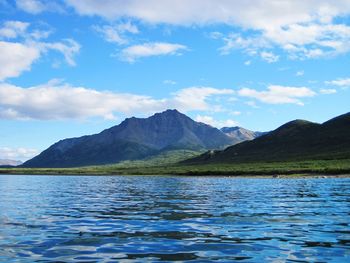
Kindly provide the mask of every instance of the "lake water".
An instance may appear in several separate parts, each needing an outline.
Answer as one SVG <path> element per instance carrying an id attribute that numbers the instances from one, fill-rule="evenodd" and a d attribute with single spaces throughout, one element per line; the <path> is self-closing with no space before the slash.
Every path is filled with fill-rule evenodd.
<path id="1" fill-rule="evenodd" d="M 26 176 L 0 175 L 0 262 L 131 262 L 184 261 L 188 260 L 206 262 L 216 260 L 220 262 L 231 262 L 237 260 L 244 262 L 350 262 L 350 179 L 343 178 L 325 179 L 249 179 L 222 177 L 133 176 Z"/>

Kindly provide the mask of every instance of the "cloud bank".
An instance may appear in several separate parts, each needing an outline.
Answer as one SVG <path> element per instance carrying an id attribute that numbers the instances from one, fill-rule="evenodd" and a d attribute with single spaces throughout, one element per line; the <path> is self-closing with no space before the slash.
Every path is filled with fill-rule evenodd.
<path id="1" fill-rule="evenodd" d="M 273 27 L 280 27 L 297 23 L 308 23 L 316 19 L 324 22 L 328 22 L 337 15 L 341 15 L 350 11 L 350 3 L 346 0 L 312 0 L 304 1 L 300 0 L 286 1 L 271 1 L 259 0 L 239 1 L 217 0 L 145 0 L 141 1 L 135 0 L 87 0 L 83 1 L 77 0 L 66 0 L 66 3 L 74 8 L 76 12 L 82 15 L 96 15 L 104 17 L 108 19 L 117 19 L 125 17 L 133 17 L 148 23 L 165 23 L 177 25 L 204 25 L 216 23 L 223 23 L 231 25 L 239 25 L 245 28 L 266 29 Z M 289 12 L 283 12 L 284 9 Z"/>
<path id="2" fill-rule="evenodd" d="M 35 156 L 40 152 L 36 149 L 20 148 L 0 147 L 0 159 L 19 160 L 24 161 L 29 159 Z"/>
<path id="3" fill-rule="evenodd" d="M 124 60 L 131 63 L 135 62 L 137 59 L 147 57 L 155 56 L 174 55 L 181 55 L 181 51 L 183 51 L 187 50 L 187 47 L 183 45 L 179 44 L 168 43 L 162 42 L 156 42 L 154 43 L 145 43 L 143 44 L 130 46 L 126 48 L 121 51 L 120 57 Z"/>
<path id="4" fill-rule="evenodd" d="M 0 119 L 16 119 L 20 120 L 33 119 L 41 120 L 74 119 L 83 119 L 95 117 L 101 117 L 105 119 L 115 119 L 118 114 L 126 114 L 128 115 L 142 113 L 144 114 L 158 112 L 170 108 L 176 108 L 183 112 L 192 111 L 199 111 L 210 110 L 214 105 L 208 102 L 211 97 L 234 93 L 228 89 L 219 89 L 208 87 L 194 87 L 186 88 L 172 94 L 170 98 L 156 99 L 149 96 L 125 93 L 121 93 L 108 91 L 99 91 L 82 87 L 75 87 L 61 82 L 57 80 L 53 80 L 46 84 L 27 88 L 20 87 L 5 83 L 0 84 Z"/>
<path id="5" fill-rule="evenodd" d="M 236 49 L 243 49 L 248 55 L 256 55 L 260 54 L 261 58 L 270 63 L 276 62 L 279 58 L 268 50 L 276 48 L 285 52 L 292 59 L 305 59 L 332 56 L 350 52 L 350 27 L 334 19 L 350 14 L 350 2 L 346 0 L 316 0 L 270 1 L 260 0 L 238 1 L 216 0 L 165 0 L 161 1 L 153 0 L 145 0 L 141 1 L 133 0 L 126 1 L 98 0 L 88 0 L 84 1 L 74 0 L 66 0 L 67 4 L 75 9 L 79 15 L 97 15 L 112 21 L 127 17 L 142 21 L 147 24 L 167 24 L 181 26 L 188 26 L 195 25 L 204 26 L 210 24 L 225 24 L 229 26 L 242 28 L 241 33 L 232 33 L 225 35 L 215 31 L 215 38 L 224 40 L 225 45 L 219 50 L 225 55 Z"/>
<path id="6" fill-rule="evenodd" d="M 243 88 L 238 91 L 238 94 L 241 96 L 255 99 L 261 102 L 268 104 L 296 104 L 301 106 L 305 104 L 301 100 L 301 98 L 312 97 L 316 95 L 316 93 L 310 89 L 306 87 L 290 87 L 275 85 L 271 85 L 264 91 L 258 91 L 254 89 L 247 88 Z"/>

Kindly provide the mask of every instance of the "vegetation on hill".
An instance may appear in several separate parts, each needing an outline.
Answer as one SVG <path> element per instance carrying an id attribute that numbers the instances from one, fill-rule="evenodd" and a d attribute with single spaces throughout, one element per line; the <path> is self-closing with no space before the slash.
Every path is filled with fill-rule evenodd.
<path id="1" fill-rule="evenodd" d="M 189 164 L 224 163 L 259 162 L 264 161 L 268 162 L 275 161 L 295 161 L 325 159 L 350 159 L 350 112 L 321 124 L 314 123 L 302 120 L 296 120 L 285 124 L 273 131 L 254 140 L 245 142 L 229 147 L 224 150 L 213 151 L 209 151 L 198 157 L 185 161 Z"/>

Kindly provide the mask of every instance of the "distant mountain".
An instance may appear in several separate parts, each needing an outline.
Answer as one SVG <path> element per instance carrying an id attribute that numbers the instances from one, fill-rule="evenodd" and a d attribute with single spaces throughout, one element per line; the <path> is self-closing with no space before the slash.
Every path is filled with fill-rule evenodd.
<path id="1" fill-rule="evenodd" d="M 14 160 L 4 159 L 0 159 L 0 166 L 17 166 L 22 164 L 22 162 L 20 161 Z"/>
<path id="2" fill-rule="evenodd" d="M 71 167 L 93 165 L 99 165 L 115 163 L 125 160 L 135 160 L 140 159 L 166 151 L 181 149 L 193 150 L 214 149 L 219 149 L 233 144 L 236 140 L 217 129 L 203 123 L 196 122 L 190 118 L 176 110 L 166 110 L 168 111 L 156 114 L 148 118 L 137 118 L 133 117 L 124 120 L 121 124 L 105 130 L 98 134 L 62 140 L 54 144 L 37 156 L 23 164 L 24 167 Z"/>
<path id="3" fill-rule="evenodd" d="M 225 162 L 265 161 L 302 160 L 306 159 L 329 158 L 350 158 L 350 112 L 330 120 L 322 124 L 314 123 L 303 120 L 296 120 L 285 124 L 275 130 L 253 140 L 240 143 L 229 147 L 221 151 L 210 151 L 198 157 L 186 161 L 186 163 L 203 163 L 212 162 L 216 163 Z"/>
<path id="4" fill-rule="evenodd" d="M 252 140 L 263 135 L 267 133 L 263 132 L 259 132 L 248 130 L 244 128 L 236 126 L 237 127 L 224 127 L 220 130 L 233 139 L 234 144 L 249 140 Z"/>

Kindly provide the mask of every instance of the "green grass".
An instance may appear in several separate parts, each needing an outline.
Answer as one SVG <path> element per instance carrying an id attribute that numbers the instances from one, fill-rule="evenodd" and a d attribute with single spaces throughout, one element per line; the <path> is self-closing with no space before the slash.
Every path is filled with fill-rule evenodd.
<path id="1" fill-rule="evenodd" d="M 128 161 L 123 161 L 117 164 L 104 166 L 107 167 L 111 166 L 114 168 L 127 168 L 144 167 L 163 166 L 180 162 L 190 158 L 196 157 L 197 156 L 204 152 L 204 151 L 181 150 L 173 150 L 171 151 L 163 152 L 157 155 L 146 158 L 142 160 Z"/>
<path id="2" fill-rule="evenodd" d="M 343 174 L 350 174 L 350 159 L 328 160 L 293 161 L 283 162 L 259 162 L 227 164 L 182 165 L 174 163 L 175 157 L 171 161 L 164 156 L 163 162 L 158 161 L 161 159 L 153 159 L 141 161 L 128 162 L 124 162 L 113 165 L 81 167 L 77 168 L 42 168 L 38 169 L 34 168 L 4 168 L 0 169 L 0 173 L 5 174 L 53 174 L 58 175 L 62 174 L 83 175 L 234 175 L 238 176 L 259 175 L 275 175 L 326 174 L 330 175 Z"/>

